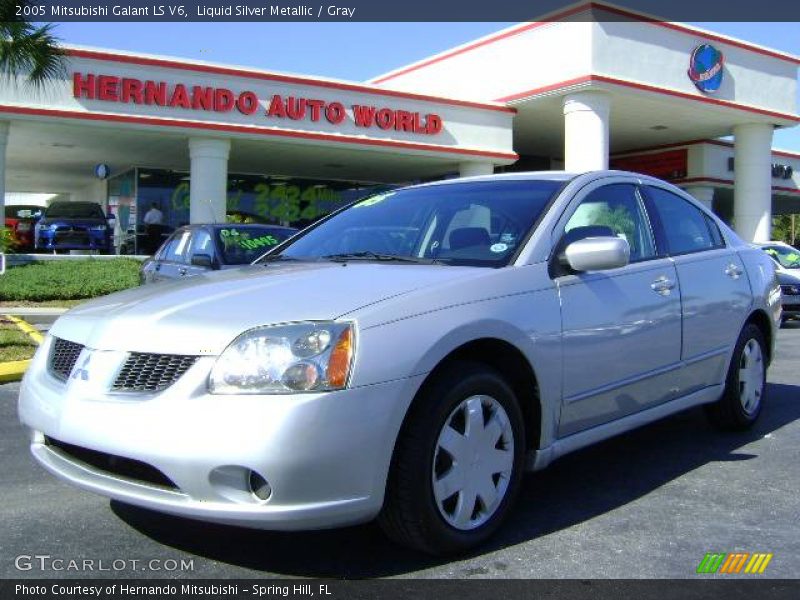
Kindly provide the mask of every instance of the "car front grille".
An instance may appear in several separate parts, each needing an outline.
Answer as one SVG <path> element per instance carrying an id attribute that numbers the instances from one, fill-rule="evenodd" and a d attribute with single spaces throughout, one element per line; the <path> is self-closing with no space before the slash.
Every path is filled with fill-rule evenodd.
<path id="1" fill-rule="evenodd" d="M 77 446 L 46 436 L 45 441 L 46 445 L 60 454 L 71 460 L 85 464 L 105 474 L 116 476 L 138 483 L 142 483 L 174 491 L 179 491 L 178 486 L 163 473 L 151 465 L 143 462 Z"/>
<path id="2" fill-rule="evenodd" d="M 113 384 L 111 390 L 117 392 L 158 392 L 167 388 L 180 378 L 197 360 L 196 356 L 141 353 L 133 352 L 128 357 Z"/>
<path id="3" fill-rule="evenodd" d="M 80 354 L 84 347 L 83 345 L 56 337 L 54 339 L 49 358 L 49 368 L 51 373 L 59 379 L 66 381 L 77 361 Z"/>
<path id="4" fill-rule="evenodd" d="M 796 285 L 780 285 L 783 295 L 800 295 L 800 284 Z"/>

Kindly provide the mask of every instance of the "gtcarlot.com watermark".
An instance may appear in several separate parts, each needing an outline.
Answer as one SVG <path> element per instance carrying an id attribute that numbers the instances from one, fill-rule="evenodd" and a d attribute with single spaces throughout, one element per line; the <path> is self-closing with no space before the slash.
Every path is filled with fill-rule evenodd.
<path id="1" fill-rule="evenodd" d="M 35 555 L 19 555 L 15 557 L 15 568 L 19 571 L 44 571 L 105 572 L 146 571 L 155 572 L 181 572 L 194 571 L 194 559 L 153 559 L 149 560 L 133 559 L 94 559 L 88 558 L 72 559 L 42 554 Z"/>

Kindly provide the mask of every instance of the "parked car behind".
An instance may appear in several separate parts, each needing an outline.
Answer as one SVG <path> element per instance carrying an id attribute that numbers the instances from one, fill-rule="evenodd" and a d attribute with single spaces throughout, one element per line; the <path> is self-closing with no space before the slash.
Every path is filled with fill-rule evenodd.
<path id="1" fill-rule="evenodd" d="M 91 202 L 58 201 L 50 204 L 35 228 L 35 246 L 37 250 L 58 252 L 76 249 L 83 250 L 92 250 L 102 254 L 111 253 L 113 249 L 113 228 L 99 204 Z"/>
<path id="2" fill-rule="evenodd" d="M 773 263 L 684 191 L 657 179 L 633 173 L 603 171 L 576 175 L 558 172 L 520 173 L 444 181 L 389 191 L 356 203 L 317 222 L 248 267 L 125 291 L 82 304 L 57 320 L 33 359 L 20 388 L 19 415 L 31 432 L 31 453 L 46 469 L 72 484 L 134 505 L 208 521 L 279 530 L 317 529 L 378 520 L 392 539 L 434 554 L 461 552 L 487 539 L 509 515 L 525 469 L 540 469 L 566 453 L 700 404 L 716 426 L 737 431 L 751 427 L 765 407 L 767 368 L 773 354 L 781 300 Z M 190 240 L 176 237 L 175 244 L 187 248 Z"/>
<path id="3" fill-rule="evenodd" d="M 789 319 L 800 318 L 800 251 L 790 245 L 783 242 L 776 241 L 758 244 L 774 261 L 782 294 L 782 323 Z"/>
<path id="4" fill-rule="evenodd" d="M 153 257 L 143 263 L 141 271 L 141 283 L 150 283 L 162 280 L 181 278 L 199 274 L 211 270 L 221 270 L 239 267 L 246 265 L 296 233 L 296 229 L 272 225 L 238 224 L 204 224 L 184 226 L 178 229 L 166 240 Z"/>
<path id="5" fill-rule="evenodd" d="M 16 205 L 5 207 L 5 226 L 11 229 L 15 242 L 14 252 L 29 252 L 33 250 L 34 246 L 34 230 L 36 222 L 41 216 L 44 209 L 40 206 L 36 205 Z"/>

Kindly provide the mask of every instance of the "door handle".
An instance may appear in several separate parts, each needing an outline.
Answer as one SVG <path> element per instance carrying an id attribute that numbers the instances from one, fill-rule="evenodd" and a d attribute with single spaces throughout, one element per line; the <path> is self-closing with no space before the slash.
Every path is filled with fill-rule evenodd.
<path id="1" fill-rule="evenodd" d="M 673 280 L 670 279 L 665 276 L 661 276 L 654 281 L 650 286 L 652 290 L 658 293 L 663 296 L 669 295 L 676 284 Z"/>
<path id="2" fill-rule="evenodd" d="M 734 279 L 738 279 L 743 273 L 742 269 L 737 266 L 739 265 L 732 263 L 727 266 L 725 270 L 725 274 Z"/>

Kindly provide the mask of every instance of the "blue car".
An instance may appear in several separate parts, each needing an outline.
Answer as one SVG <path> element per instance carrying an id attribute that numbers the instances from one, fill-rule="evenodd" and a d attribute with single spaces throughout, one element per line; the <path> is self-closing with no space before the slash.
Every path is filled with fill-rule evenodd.
<path id="1" fill-rule="evenodd" d="M 35 249 L 56 252 L 76 249 L 97 251 L 102 254 L 112 252 L 112 230 L 100 205 L 92 202 L 78 202 L 63 201 L 51 203 L 36 226 Z"/>

